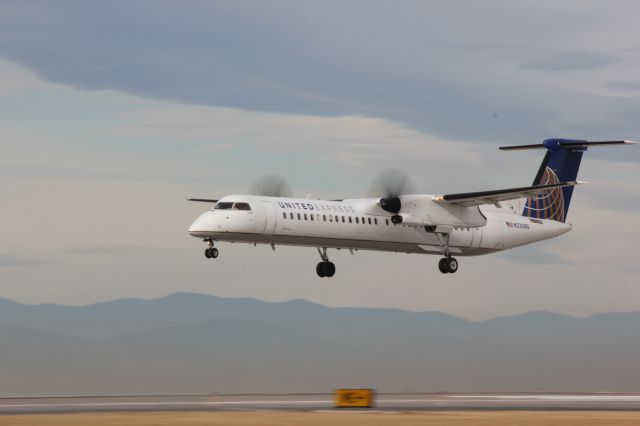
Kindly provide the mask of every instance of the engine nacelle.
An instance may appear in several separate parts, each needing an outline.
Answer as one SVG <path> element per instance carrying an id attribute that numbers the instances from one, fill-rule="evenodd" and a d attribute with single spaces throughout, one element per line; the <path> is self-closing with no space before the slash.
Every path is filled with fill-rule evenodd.
<path id="1" fill-rule="evenodd" d="M 382 209 L 390 213 L 396 214 L 400 211 L 401 207 L 401 200 L 397 197 L 390 197 L 386 198 L 381 198 L 379 202 Z"/>

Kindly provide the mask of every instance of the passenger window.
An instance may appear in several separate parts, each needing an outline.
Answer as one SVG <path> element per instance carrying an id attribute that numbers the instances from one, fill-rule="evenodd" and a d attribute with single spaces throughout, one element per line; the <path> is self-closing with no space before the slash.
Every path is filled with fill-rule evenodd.
<path id="1" fill-rule="evenodd" d="M 389 223 L 389 220 L 387 219 L 385 219 L 386 224 L 388 227 Z"/>
<path id="2" fill-rule="evenodd" d="M 329 215 L 329 221 L 332 222 L 333 222 L 333 215 Z"/>
<path id="3" fill-rule="evenodd" d="M 290 215 L 290 219 L 294 219 L 294 215 L 291 211 Z"/>
<path id="4" fill-rule="evenodd" d="M 368 218 L 368 224 L 370 224 L 371 226 L 372 221 L 371 223 L 371 218 Z"/>
<path id="5" fill-rule="evenodd" d="M 237 202 L 236 204 L 235 202 L 233 209 L 235 210 L 239 210 L 250 211 L 251 209 L 249 204 L 247 203 L 243 203 Z"/>
<path id="6" fill-rule="evenodd" d="M 311 221 L 314 221 L 314 215 L 312 214 L 309 215 Z"/>
<path id="7" fill-rule="evenodd" d="M 363 224 L 367 224 L 366 223 L 364 216 L 361 220 L 362 225 Z"/>
<path id="8" fill-rule="evenodd" d="M 286 213 L 287 212 L 283 212 L 283 218 L 286 219 L 287 218 Z"/>
<path id="9" fill-rule="evenodd" d="M 215 207 L 216 210 L 225 210 L 230 209 L 233 207 L 233 203 L 231 202 L 218 202 Z"/>
<path id="10" fill-rule="evenodd" d="M 304 217 L 305 222 L 307 219 L 307 215 L 305 212 Z"/>
<path id="11" fill-rule="evenodd" d="M 355 219 L 356 224 L 359 224 L 359 219 L 357 216 Z"/>
<path id="12" fill-rule="evenodd" d="M 377 226 L 377 223 L 378 225 L 377 218 L 374 218 L 374 222 Z"/>
<path id="13" fill-rule="evenodd" d="M 345 223 L 345 218 L 346 217 L 342 216 L 342 223 Z"/>
<path id="14" fill-rule="evenodd" d="M 301 220 L 301 215 L 299 212 L 297 215 L 298 220 Z"/>
<path id="15" fill-rule="evenodd" d="M 326 215 L 323 215 L 323 221 L 325 221 L 326 223 L 327 217 L 326 219 Z"/>

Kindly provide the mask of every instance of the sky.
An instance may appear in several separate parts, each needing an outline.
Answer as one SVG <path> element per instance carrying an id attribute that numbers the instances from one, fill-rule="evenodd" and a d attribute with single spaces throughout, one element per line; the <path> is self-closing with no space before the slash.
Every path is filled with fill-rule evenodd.
<path id="1" fill-rule="evenodd" d="M 587 1 L 384 2 L 375 1 L 164 2 L 6 1 L 0 2 L 0 196 L 3 202 L 0 229 L 0 297 L 27 303 L 83 304 L 127 297 L 153 298 L 180 291 L 278 301 L 301 298 L 332 306 L 392 307 L 413 310 L 439 310 L 475 320 L 542 309 L 580 316 L 597 312 L 640 310 L 640 267 L 636 260 L 640 203 L 640 149 L 632 146 L 587 152 L 578 177 L 591 183 L 575 190 L 568 219 L 575 229 L 559 238 L 495 255 L 461 259 L 459 272 L 443 276 L 437 269 L 438 256 L 332 251 L 338 274 L 330 280 L 315 277 L 316 249 L 220 244 L 221 256 L 215 261 L 205 260 L 202 243 L 186 233 L 190 222 L 208 206 L 184 201 L 189 197 L 213 198 L 247 191 L 260 176 L 274 173 L 286 178 L 297 197 L 342 198 L 363 196 L 380 170 L 404 169 L 420 192 L 431 193 L 474 191 L 530 184 L 541 160 L 541 152 L 499 152 L 499 145 L 535 143 L 550 137 L 640 140 L 640 30 L 637 25 L 640 4 L 632 1 L 593 2 Z"/>

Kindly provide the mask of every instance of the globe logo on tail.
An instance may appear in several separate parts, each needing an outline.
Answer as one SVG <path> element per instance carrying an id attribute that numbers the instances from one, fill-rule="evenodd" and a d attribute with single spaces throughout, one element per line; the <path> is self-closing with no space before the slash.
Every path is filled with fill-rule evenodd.
<path id="1" fill-rule="evenodd" d="M 528 197 L 524 209 L 523 216 L 542 219 L 550 219 L 564 222 L 564 200 L 563 193 L 561 188 L 554 188 L 543 191 L 537 195 Z M 555 172 L 547 166 L 540 180 L 539 185 L 554 184 L 561 183 Z"/>

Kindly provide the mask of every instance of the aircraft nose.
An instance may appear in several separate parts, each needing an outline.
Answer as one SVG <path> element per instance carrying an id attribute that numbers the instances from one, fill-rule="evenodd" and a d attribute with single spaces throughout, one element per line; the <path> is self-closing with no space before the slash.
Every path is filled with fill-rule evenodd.
<path id="1" fill-rule="evenodd" d="M 197 228 L 198 230 L 198 225 L 197 227 L 198 221 L 196 220 L 189 226 L 188 231 L 189 233 L 193 235 L 193 231 L 194 233 Z"/>
<path id="2" fill-rule="evenodd" d="M 200 216 L 189 226 L 188 231 L 190 235 L 195 236 L 200 236 L 201 232 L 206 232 L 208 227 L 207 213 L 205 213 Z"/>

